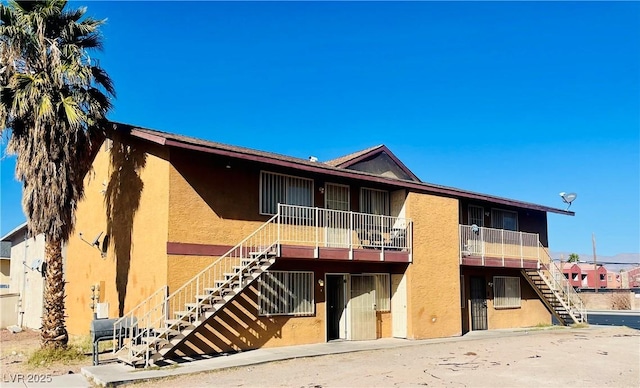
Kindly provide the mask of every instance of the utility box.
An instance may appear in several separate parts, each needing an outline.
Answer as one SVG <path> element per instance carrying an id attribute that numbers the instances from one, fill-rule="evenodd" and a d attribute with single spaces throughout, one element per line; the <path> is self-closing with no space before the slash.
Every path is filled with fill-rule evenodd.
<path id="1" fill-rule="evenodd" d="M 96 306 L 96 318 L 99 319 L 104 319 L 108 318 L 109 305 L 108 301 L 104 303 L 97 303 Z"/>

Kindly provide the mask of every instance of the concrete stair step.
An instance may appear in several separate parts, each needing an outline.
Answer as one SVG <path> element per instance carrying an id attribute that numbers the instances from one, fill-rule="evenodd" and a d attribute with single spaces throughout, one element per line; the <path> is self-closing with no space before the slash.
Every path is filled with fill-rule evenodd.
<path id="1" fill-rule="evenodd" d="M 174 311 L 174 316 L 175 316 L 180 319 L 182 318 L 189 317 L 193 317 L 191 316 L 195 315 L 195 311 L 190 310 L 187 310 L 183 311 Z"/>
<path id="2" fill-rule="evenodd" d="M 193 326 L 191 322 L 179 319 L 173 319 L 171 320 L 165 320 L 165 326 L 166 324 L 167 328 L 180 327 L 180 328 L 184 327 L 188 327 Z"/>
<path id="3" fill-rule="evenodd" d="M 212 308 L 214 306 L 211 304 L 203 303 L 199 305 L 201 310 L 204 310 Z M 195 309 L 198 305 L 197 303 L 185 303 L 185 307 L 190 310 Z"/>

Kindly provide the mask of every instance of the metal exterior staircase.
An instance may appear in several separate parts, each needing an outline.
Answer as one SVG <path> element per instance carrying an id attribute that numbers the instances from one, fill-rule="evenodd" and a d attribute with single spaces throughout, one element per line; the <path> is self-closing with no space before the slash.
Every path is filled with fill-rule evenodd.
<path id="1" fill-rule="evenodd" d="M 275 262 L 278 246 L 278 215 L 275 215 L 258 229 L 170 295 L 167 296 L 167 286 L 161 288 L 114 323 L 114 351 L 119 359 L 127 364 L 147 366 L 165 357 L 171 356 L 178 345 L 184 342 L 196 328 L 218 312 L 254 281 Z"/>
<path id="2" fill-rule="evenodd" d="M 582 300 L 560 270 L 553 261 L 545 247 L 539 244 L 539 249 L 542 253 L 538 263 L 538 269 L 523 269 L 522 273 L 525 278 L 537 293 L 550 311 L 562 325 L 574 324 L 587 322 L 587 314 Z"/>
<path id="3" fill-rule="evenodd" d="M 385 251 L 406 252 L 410 261 L 412 242 L 412 223 L 410 219 L 302 206 L 278 204 L 278 212 L 249 236 L 169 295 L 167 286 L 162 287 L 114 323 L 113 350 L 121 361 L 133 365 L 149 365 L 164 358 L 168 359 L 176 355 L 177 347 L 196 334 L 198 327 L 220 311 L 273 264 L 280 253 L 280 243 L 300 244 L 315 248 L 316 254 L 320 247 L 338 247 L 347 249 L 362 248 L 362 241 L 354 238 L 362 228 L 372 235 L 381 236 L 380 241 L 369 246 L 380 250 L 381 260 Z"/>

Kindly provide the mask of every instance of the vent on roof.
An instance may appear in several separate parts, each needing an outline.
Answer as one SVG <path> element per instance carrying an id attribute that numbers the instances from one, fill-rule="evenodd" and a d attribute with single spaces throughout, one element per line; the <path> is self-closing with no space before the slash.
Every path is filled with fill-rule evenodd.
<path id="1" fill-rule="evenodd" d="M 318 158 L 314 156 L 310 156 L 309 159 L 309 161 L 313 162 L 317 162 L 318 160 Z"/>

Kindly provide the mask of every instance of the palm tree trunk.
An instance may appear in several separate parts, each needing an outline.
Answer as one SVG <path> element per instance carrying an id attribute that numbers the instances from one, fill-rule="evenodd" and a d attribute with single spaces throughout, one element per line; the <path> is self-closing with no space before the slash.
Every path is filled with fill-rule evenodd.
<path id="1" fill-rule="evenodd" d="M 45 274 L 44 307 L 42 323 L 41 342 L 42 348 L 65 348 L 68 341 L 68 336 L 65 324 L 65 316 L 64 312 L 65 306 L 65 284 L 63 274 L 62 244 L 60 240 L 46 238 L 45 255 L 46 269 Z"/>

